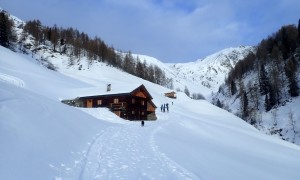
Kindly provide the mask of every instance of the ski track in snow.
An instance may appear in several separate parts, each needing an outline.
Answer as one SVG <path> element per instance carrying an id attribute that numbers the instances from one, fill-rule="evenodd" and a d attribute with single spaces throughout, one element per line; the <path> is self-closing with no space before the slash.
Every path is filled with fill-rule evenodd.
<path id="1" fill-rule="evenodd" d="M 199 178 L 173 161 L 165 154 L 159 151 L 159 147 L 155 143 L 155 134 L 165 125 L 169 123 L 167 114 L 162 117 L 163 120 L 159 122 L 155 122 L 145 123 L 145 127 L 140 126 L 139 122 L 131 122 L 114 127 L 108 128 L 98 135 L 90 145 L 81 163 L 81 168 L 78 179 L 82 180 L 103 179 L 199 179 Z M 63 179 L 68 179 L 67 177 Z"/>
<path id="2" fill-rule="evenodd" d="M 2 73 L 0 73 L 0 81 L 6 83 L 19 87 L 23 88 L 25 86 L 25 82 L 23 80 L 13 76 Z"/>
<path id="3" fill-rule="evenodd" d="M 159 147 L 155 144 L 155 140 L 154 137 L 157 132 L 164 126 L 172 122 L 170 121 L 166 121 L 168 122 L 163 123 L 163 125 L 156 127 L 152 132 L 149 139 L 150 140 L 149 142 L 151 147 L 153 151 L 157 156 L 160 160 L 162 162 L 166 163 L 168 167 L 178 178 L 179 179 L 192 179 L 194 180 L 201 179 L 195 175 L 184 168 L 171 159 L 165 154 L 159 151 Z M 168 120 L 168 116 L 164 115 L 161 119 L 164 120 Z"/>

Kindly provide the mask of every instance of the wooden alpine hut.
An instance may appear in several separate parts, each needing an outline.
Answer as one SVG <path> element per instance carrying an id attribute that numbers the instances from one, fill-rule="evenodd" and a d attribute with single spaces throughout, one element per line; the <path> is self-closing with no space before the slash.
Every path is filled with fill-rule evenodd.
<path id="1" fill-rule="evenodd" d="M 139 86 L 134 88 L 125 87 L 121 87 L 114 89 L 110 83 L 107 87 L 106 92 L 98 95 L 88 96 L 79 97 L 72 101 L 76 102 L 73 105 L 80 107 L 90 108 L 105 107 L 109 108 L 113 112 L 120 117 L 124 119 L 131 120 L 156 120 L 157 118 L 155 114 L 156 105 L 152 101 L 152 97 L 144 85 Z"/>

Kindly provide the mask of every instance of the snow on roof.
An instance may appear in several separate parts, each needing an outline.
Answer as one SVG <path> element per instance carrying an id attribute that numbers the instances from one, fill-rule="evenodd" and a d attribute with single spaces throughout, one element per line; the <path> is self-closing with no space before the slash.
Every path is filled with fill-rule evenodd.
<path id="1" fill-rule="evenodd" d="M 79 97 L 97 96 L 104 95 L 122 94 L 125 94 L 130 93 L 137 88 L 143 85 L 144 84 L 125 84 L 121 83 L 123 84 L 111 84 L 111 90 L 109 91 L 107 91 L 107 88 L 108 84 L 103 85 L 98 87 L 86 89 L 84 93 L 84 91 L 78 94 Z"/>

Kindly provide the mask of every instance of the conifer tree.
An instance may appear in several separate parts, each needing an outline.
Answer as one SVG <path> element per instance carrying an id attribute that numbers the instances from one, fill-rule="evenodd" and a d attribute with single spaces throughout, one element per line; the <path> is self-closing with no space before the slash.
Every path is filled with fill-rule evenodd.
<path id="1" fill-rule="evenodd" d="M 150 65 L 147 69 L 147 73 L 148 71 L 147 76 L 147 80 L 154 83 L 155 82 L 154 69 L 153 65 Z"/>
<path id="2" fill-rule="evenodd" d="M 271 110 L 271 108 L 269 96 L 267 93 L 265 96 L 265 101 L 264 106 L 265 104 L 265 109 L 268 113 L 269 110 Z"/>
<path id="3" fill-rule="evenodd" d="M 240 101 L 240 106 L 241 110 L 242 118 L 244 118 L 248 117 L 249 114 L 248 111 L 249 113 L 248 108 L 248 99 L 245 87 L 241 79 L 240 80 L 238 84 L 239 84 L 239 93 L 240 99 L 241 103 Z"/>
<path id="4" fill-rule="evenodd" d="M 272 65 L 271 76 L 271 82 L 270 84 L 271 88 L 270 88 L 272 91 L 273 96 L 274 94 L 274 98 L 275 104 L 279 104 L 280 102 L 281 97 L 281 93 L 280 91 L 281 85 L 280 85 L 281 83 L 279 75 L 279 72 L 277 68 L 276 69 L 276 65 L 274 65 L 273 67 Z"/>
<path id="5" fill-rule="evenodd" d="M 190 96 L 190 92 L 187 87 L 188 86 L 185 86 L 184 92 L 189 98 Z"/>
<path id="6" fill-rule="evenodd" d="M 237 88 L 234 80 L 232 80 L 230 85 L 231 95 L 232 95 L 236 94 L 237 90 Z"/>
<path id="7" fill-rule="evenodd" d="M 2 11 L 1 13 L 0 11 L 0 45 L 5 47 L 9 47 L 9 35 L 10 31 L 9 24 L 9 20 L 6 14 Z"/>
<path id="8" fill-rule="evenodd" d="M 158 84 L 162 85 L 160 84 L 162 84 L 163 77 L 162 79 L 163 74 L 162 70 L 156 65 L 154 67 L 155 83 Z"/>
<path id="9" fill-rule="evenodd" d="M 220 108 L 224 107 L 223 106 L 219 99 L 217 99 L 216 106 Z"/>
<path id="10" fill-rule="evenodd" d="M 259 102 L 260 97 L 259 88 L 255 82 L 249 82 L 247 90 L 248 88 L 249 92 L 249 101 L 252 105 L 253 103 L 253 111 L 257 111 L 259 108 L 259 104 L 260 100 Z"/>
<path id="11" fill-rule="evenodd" d="M 145 79 L 143 78 L 145 78 L 144 75 L 144 70 L 145 72 L 144 67 L 139 58 L 138 56 L 137 58 L 136 73 L 138 77 Z"/>
<path id="12" fill-rule="evenodd" d="M 46 32 L 47 37 L 46 35 L 48 41 L 51 41 L 51 35 L 52 29 L 48 27 L 45 29 L 47 29 Z"/>
<path id="13" fill-rule="evenodd" d="M 269 102 L 270 108 L 272 108 L 276 105 L 277 101 L 275 93 L 273 86 L 270 85 L 269 88 Z"/>
<path id="14" fill-rule="evenodd" d="M 298 42 L 300 45 L 300 20 L 299 18 L 298 27 Z"/>
<path id="15" fill-rule="evenodd" d="M 128 52 L 125 56 L 125 58 L 123 64 L 123 70 L 129 73 L 134 75 L 135 73 L 135 63 L 132 55 L 131 52 Z"/>
<path id="16" fill-rule="evenodd" d="M 146 79 L 147 81 L 148 77 L 147 68 L 147 63 L 145 59 L 144 59 L 143 63 L 144 75 L 143 74 L 144 79 Z"/>
<path id="17" fill-rule="evenodd" d="M 53 50 L 55 53 L 56 49 L 57 44 L 58 46 L 58 41 L 60 38 L 59 39 L 59 34 L 58 27 L 55 25 L 54 25 L 51 31 L 51 38 L 50 40 L 53 45 Z"/>
<path id="18" fill-rule="evenodd" d="M 25 26 L 24 27 L 24 31 L 30 34 L 34 37 L 36 42 L 35 42 L 38 46 L 42 40 L 42 25 L 40 21 L 38 20 L 32 20 L 34 21 L 30 21 L 26 22 Z"/>
<path id="19" fill-rule="evenodd" d="M 242 108 L 243 112 L 243 117 L 245 118 L 249 116 L 248 105 L 248 99 L 247 94 L 245 91 L 243 94 L 242 100 L 243 99 L 242 103 L 243 102 Z"/>
<path id="20" fill-rule="evenodd" d="M 289 92 L 292 97 L 295 97 L 299 95 L 299 88 L 297 83 L 297 79 L 296 75 L 297 71 L 297 66 L 295 61 L 293 57 L 292 57 L 287 61 L 285 69 L 287 77 L 288 77 L 289 83 Z"/>
<path id="21" fill-rule="evenodd" d="M 109 62 L 108 60 L 109 64 L 110 64 L 114 67 L 118 67 L 118 61 L 120 61 L 118 58 L 116 53 L 115 52 L 114 48 L 113 47 L 109 47 L 111 48 L 108 48 L 108 56 Z"/>
<path id="22" fill-rule="evenodd" d="M 261 95 L 266 95 L 269 91 L 269 85 L 270 85 L 266 70 L 265 71 L 265 66 L 263 65 L 261 65 L 260 71 L 259 76 L 260 74 L 259 80 L 259 84 Z"/>

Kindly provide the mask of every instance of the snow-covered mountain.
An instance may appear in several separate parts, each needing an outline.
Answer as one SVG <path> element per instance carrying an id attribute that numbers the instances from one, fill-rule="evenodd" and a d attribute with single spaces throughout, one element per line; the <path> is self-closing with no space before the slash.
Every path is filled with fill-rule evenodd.
<path id="1" fill-rule="evenodd" d="M 177 99 L 170 99 L 162 95 L 171 90 L 126 73 L 101 62 L 96 62 L 91 66 L 84 57 L 73 66 L 68 66 L 68 57 L 51 51 L 45 47 L 33 54 L 24 54 L 13 52 L 0 46 L 0 179 L 12 180 L 17 179 L 80 179 L 84 180 L 97 179 L 288 179 L 295 180 L 300 177 L 300 149 L 297 145 L 263 134 L 239 118 L 215 106 L 204 100 L 192 100 L 183 93 L 179 91 Z M 124 121 L 105 108 L 86 109 L 70 107 L 61 103 L 62 99 L 72 98 L 83 95 L 93 95 L 104 88 L 108 84 L 112 84 L 112 88 L 121 87 L 125 89 L 132 84 L 144 84 L 153 98 L 154 103 L 158 106 L 165 103 L 173 104 L 168 114 L 156 110 L 158 120 L 150 122 L 146 122 L 145 127 L 141 127 L 139 122 Z M 170 75 L 176 75 L 170 66 L 162 63 L 160 67 L 168 69 Z M 45 62 L 56 68 L 57 72 L 44 67 Z M 188 78 L 180 78 L 179 85 L 189 82 Z"/>
<path id="2" fill-rule="evenodd" d="M 249 53 L 254 51 L 256 47 L 248 46 L 242 46 L 235 48 L 231 48 L 225 49 L 221 51 L 206 57 L 204 59 L 200 59 L 194 62 L 186 63 L 181 63 L 170 65 L 171 68 L 175 71 L 177 79 L 186 79 L 194 84 L 200 83 L 211 91 L 216 92 L 221 84 L 224 82 L 225 78 L 229 72 L 236 64 L 240 60 L 244 59 Z"/>
<path id="3" fill-rule="evenodd" d="M 167 78 L 173 79 L 174 89 L 180 89 L 182 92 L 186 86 L 192 93 L 200 93 L 206 97 L 210 96 L 212 92 L 218 91 L 219 86 L 224 82 L 227 75 L 237 62 L 243 59 L 251 52 L 255 52 L 255 47 L 251 46 L 239 46 L 241 47 L 231 48 L 225 49 L 216 53 L 194 62 L 173 64 L 169 63 L 167 64 L 163 63 L 155 58 L 149 56 L 143 55 L 133 55 L 136 57 L 138 56 L 140 60 L 145 60 L 149 64 L 153 64 L 158 66 L 163 69 L 166 74 Z"/>

